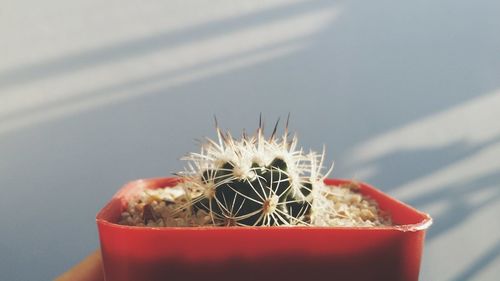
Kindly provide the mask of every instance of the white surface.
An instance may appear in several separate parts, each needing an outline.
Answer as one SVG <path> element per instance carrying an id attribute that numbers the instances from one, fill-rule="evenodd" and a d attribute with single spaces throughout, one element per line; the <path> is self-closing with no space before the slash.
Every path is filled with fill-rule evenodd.
<path id="1" fill-rule="evenodd" d="M 0 198 L 0 280 L 47 280 L 70 267 L 99 244 L 93 219 L 96 212 L 123 183 L 136 178 L 169 175 L 183 167 L 178 157 L 196 148 L 194 137 L 214 136 L 211 118 L 216 113 L 222 126 L 238 132 L 243 128 L 254 130 L 260 111 L 269 123 L 292 112 L 291 128 L 297 130 L 303 147 L 319 149 L 326 144 L 330 161 L 335 160 L 334 176 L 365 180 L 433 215 L 435 222 L 427 236 L 421 280 L 496 280 L 500 272 L 500 124 L 500 16 L 500 4 L 496 1 L 317 1 L 18 1 L 0 1 L 0 187 L 4 194 Z"/>

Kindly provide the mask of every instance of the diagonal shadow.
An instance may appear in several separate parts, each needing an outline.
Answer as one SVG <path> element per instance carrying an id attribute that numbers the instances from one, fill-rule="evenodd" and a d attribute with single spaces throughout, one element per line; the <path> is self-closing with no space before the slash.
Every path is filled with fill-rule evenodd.
<path id="1" fill-rule="evenodd" d="M 476 212 L 500 199 L 500 189 L 498 185 L 500 178 L 500 172 L 494 172 L 482 177 L 459 183 L 455 183 L 437 191 L 427 193 L 413 199 L 407 200 L 409 204 L 419 207 L 436 202 L 441 201 L 449 202 L 449 204 L 443 213 L 434 217 L 434 221 L 433 226 L 427 231 L 426 239 L 432 240 L 442 235 L 456 227 L 465 221 Z M 491 196 L 479 202 L 471 203 L 465 199 L 478 191 L 491 190 L 495 191 Z"/>
<path id="2" fill-rule="evenodd" d="M 370 161 L 369 164 L 377 165 L 378 173 L 367 180 L 375 183 L 384 182 L 382 189 L 387 192 L 407 183 L 410 178 L 423 178 L 442 168 L 467 159 L 471 156 L 484 149 L 500 142 L 500 135 L 487 141 L 471 146 L 464 142 L 458 142 L 442 147 L 416 150 L 398 151 Z M 500 180 L 500 172 L 494 172 L 462 182 L 458 182 L 432 190 L 408 199 L 406 202 L 418 208 L 437 202 L 448 202 L 449 205 L 444 213 L 434 218 L 433 226 L 428 230 L 426 238 L 431 240 L 443 234 L 457 226 L 477 211 L 500 198 L 500 190 L 497 185 Z M 488 189 L 498 191 L 491 197 L 478 204 L 471 204 L 467 202 L 466 198 L 476 192 Z M 411 167 L 406 169 L 400 167 Z"/>
<path id="3" fill-rule="evenodd" d="M 272 22 L 279 21 L 284 18 L 324 8 L 332 5 L 335 1 L 319 0 L 296 3 L 251 13 L 241 16 L 228 18 L 198 25 L 191 27 L 178 29 L 174 31 L 157 34 L 150 36 L 118 43 L 75 54 L 52 59 L 0 72 L 0 89 L 6 89 L 21 84 L 81 70 L 99 65 L 152 53 L 167 47 L 173 47 L 237 31 L 248 27 L 265 26 Z"/>
<path id="4" fill-rule="evenodd" d="M 477 213 L 500 200 L 500 171 L 493 171 L 486 174 L 463 181 L 455 182 L 445 185 L 441 185 L 437 188 L 407 199 L 407 203 L 421 209 L 434 203 L 444 203 L 446 207 L 439 215 L 433 215 L 434 222 L 431 228 L 427 231 L 426 240 L 431 241 L 443 236 L 460 226 Z M 423 178 L 435 171 L 453 164 L 453 163 L 466 161 L 470 157 L 488 147 L 495 146 L 500 143 L 500 135 L 489 140 L 473 146 L 463 142 L 456 142 L 444 147 L 406 151 L 395 152 L 373 161 L 371 164 L 379 164 L 380 170 L 372 179 L 381 180 L 392 183 L 384 190 L 391 190 L 406 182 L 405 179 L 416 179 Z M 490 265 L 500 255 L 498 243 L 491 249 L 482 253 L 481 257 L 468 262 L 469 266 L 453 280 L 471 280 L 477 274 Z M 478 193 L 486 193 L 488 196 L 483 196 L 478 200 L 472 201 L 468 199 Z M 413 168 L 406 171 L 400 167 L 408 166 Z M 392 179 L 391 175 L 397 179 Z"/>
<path id="5" fill-rule="evenodd" d="M 265 52 L 270 52 L 294 45 L 302 44 L 314 38 L 315 32 L 308 35 L 297 37 L 293 39 L 261 47 L 231 55 L 221 57 L 203 62 L 192 66 L 171 70 L 163 71 L 140 79 L 130 80 L 117 84 L 96 89 L 69 96 L 47 104 L 42 107 L 30 108 L 13 112 L 2 117 L 2 125 L 19 118 L 24 118 L 71 105 L 98 97 L 106 94 L 124 91 L 130 92 L 142 86 L 175 79 L 203 69 L 209 69 L 235 61 L 239 59 L 253 56 Z"/>
<path id="6" fill-rule="evenodd" d="M 451 280 L 458 281 L 463 281 L 472 280 L 474 276 L 480 272 L 493 262 L 496 258 L 500 257 L 500 240 L 496 244 L 487 251 L 480 257 L 474 261 L 471 265 L 461 272 L 454 278 Z"/>
<path id="7" fill-rule="evenodd" d="M 376 174 L 366 180 L 376 184 L 380 183 L 381 189 L 387 192 L 394 190 L 408 182 L 408 179 L 419 179 L 431 174 L 441 168 L 463 160 L 483 149 L 500 141 L 500 135 L 487 141 L 477 144 L 471 145 L 463 141 L 454 142 L 444 147 L 439 147 L 428 149 L 397 151 L 369 161 L 365 165 L 376 165 L 378 170 Z"/>

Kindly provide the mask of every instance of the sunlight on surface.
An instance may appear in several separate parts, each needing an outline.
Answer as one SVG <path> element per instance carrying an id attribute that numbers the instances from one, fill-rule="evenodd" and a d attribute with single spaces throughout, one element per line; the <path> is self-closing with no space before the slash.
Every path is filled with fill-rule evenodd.
<path id="1" fill-rule="evenodd" d="M 203 78 L 213 76 L 227 71 L 252 65 L 283 56 L 290 55 L 308 45 L 310 36 L 332 21 L 339 12 L 334 7 L 310 12 L 304 13 L 281 20 L 264 22 L 258 25 L 213 37 L 159 50 L 139 57 L 95 67 L 72 74 L 21 85 L 0 96 L 0 117 L 3 121 L 0 125 L 0 134 L 37 123 L 91 109 L 95 107 L 135 97 L 147 93 L 164 90 Z M 126 87 L 116 91 L 122 83 L 129 85 L 144 79 L 148 83 L 137 83 L 132 87 Z M 87 94 L 102 88 L 109 90 L 98 95 Z M 150 71 L 153 69 L 163 69 L 160 73 Z M 147 79 L 154 75 L 156 79 Z M 115 74 L 110 78 L 110 72 Z M 81 91 L 74 91 L 75 87 Z M 136 67 L 142 64 L 142 68 Z"/>
<path id="2" fill-rule="evenodd" d="M 243 1 L 235 5 L 233 0 L 192 1 L 191 5 L 195 5 L 197 9 L 188 9 L 184 0 L 171 0 L 167 5 L 161 0 L 134 3 L 119 1 L 105 5 L 100 1 L 79 1 L 49 0 L 44 9 L 29 9 L 27 5 L 21 16 L 13 11 L 26 5 L 25 1 L 17 1 L 2 3 L 2 15 L 0 19 L 0 34 L 10 39 L 2 41 L 0 51 L 5 50 L 7 55 L 0 60 L 0 86 L 4 74 L 16 69 L 18 73 L 37 67 L 56 64 L 63 59 L 79 57 L 88 57 L 98 55 L 99 59 L 90 61 L 93 65 L 105 64 L 109 58 L 99 54 L 120 53 L 120 49 L 141 46 L 141 52 L 153 50 L 159 48 L 158 41 L 173 33 L 185 34 L 208 25 L 215 26 L 219 32 L 221 23 L 235 23 L 246 18 L 278 11 L 285 11 L 291 7 L 306 10 L 308 0 L 291 0 Z M 136 51 L 124 54 L 124 59 L 138 55 Z M 110 16 L 108 9 L 120 9 Z M 222 26 L 225 31 L 233 26 Z M 147 46 L 143 46 L 143 42 L 147 42 Z M 72 71 L 79 70 L 72 67 Z M 38 22 L 44 24 L 32 24 Z"/>
<path id="3" fill-rule="evenodd" d="M 412 150 L 421 148 L 440 147 L 448 145 L 451 143 L 461 141 L 471 145 L 487 141 L 500 135 L 500 126 L 491 126 L 491 122 L 495 120 L 500 120 L 500 90 L 490 94 L 480 97 L 468 102 L 461 104 L 450 109 L 409 124 L 397 129 L 376 137 L 360 145 L 354 149 L 351 160 L 354 163 L 364 163 L 399 150 Z M 454 125 L 461 124 L 458 130 Z"/>
<path id="4" fill-rule="evenodd" d="M 180 86 L 198 79 L 209 77 L 232 70 L 238 69 L 294 53 L 306 45 L 295 44 L 290 46 L 263 52 L 243 58 L 195 70 L 188 74 L 180 75 L 164 79 L 158 82 L 152 82 L 137 89 L 130 87 L 81 100 L 71 102 L 61 107 L 57 106 L 51 109 L 34 113 L 30 113 L 11 121 L 0 124 L 0 134 L 8 133 L 14 130 L 59 118 L 63 118 L 67 116 L 98 107 L 144 95 L 149 93 L 158 94 L 176 86 Z"/>
<path id="5" fill-rule="evenodd" d="M 476 98 L 375 137 L 353 148 L 351 165 L 358 166 L 360 171 L 375 171 L 364 175 L 367 180 L 383 171 L 386 177 L 401 171 L 395 170 L 387 171 L 382 160 L 391 162 L 396 156 L 401 158 L 402 163 L 407 163 L 408 167 L 402 166 L 398 169 L 404 171 L 414 169 L 421 171 L 420 168 L 412 165 L 426 165 L 425 159 L 440 161 L 439 155 L 445 156 L 450 147 L 455 148 L 460 157 L 452 156 L 453 161 L 445 162 L 440 164 L 428 163 L 435 169 L 429 169 L 406 176 L 401 184 L 391 187 L 388 191 L 391 195 L 420 209 L 431 214 L 434 219 L 434 224 L 428 231 L 423 268 L 425 268 L 423 279 L 427 280 L 430 276 L 437 280 L 468 280 L 481 272 L 488 281 L 488 272 L 499 266 L 500 247 L 496 246 L 499 238 L 500 228 L 498 213 L 500 209 L 500 127 L 491 123 L 500 120 L 500 90 Z M 412 158 L 421 152 L 427 152 L 420 160 L 412 162 Z"/>
<path id="6" fill-rule="evenodd" d="M 500 200 L 497 200 L 495 204 L 491 204 L 483 208 L 476 210 L 473 214 L 457 226 L 447 231 L 446 235 L 439 236 L 431 240 L 427 239 L 424 254 L 423 265 L 426 269 L 425 275 L 422 276 L 422 280 L 431 280 L 426 276 L 432 276 L 434 280 L 493 280 L 491 279 L 478 279 L 478 276 L 470 276 L 464 279 L 459 277 L 467 270 L 486 253 L 495 248 L 496 243 L 500 240 L 491 237 L 493 233 L 500 234 L 500 228 L 498 222 L 498 211 L 500 208 Z M 499 268 L 498 258 L 483 265 L 482 270 L 488 271 L 494 271 Z M 474 241 L 466 241 L 472 239 Z M 444 263 L 441 261 L 449 261 Z"/>
<path id="7" fill-rule="evenodd" d="M 498 155 L 500 155 L 500 142 L 498 142 L 485 148 L 463 160 L 442 168 L 425 177 L 420 178 L 398 187 L 391 193 L 394 195 L 403 200 L 410 200 L 418 195 L 433 191 L 434 192 L 442 188 L 448 187 L 461 182 L 467 182 L 500 170 L 500 161 L 498 161 Z"/>

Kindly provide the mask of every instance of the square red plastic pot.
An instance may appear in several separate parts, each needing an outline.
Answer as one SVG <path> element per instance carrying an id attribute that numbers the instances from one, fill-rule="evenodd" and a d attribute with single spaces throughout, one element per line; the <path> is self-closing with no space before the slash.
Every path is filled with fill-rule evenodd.
<path id="1" fill-rule="evenodd" d="M 144 188 L 157 188 L 175 185 L 178 180 L 174 178 L 160 178 L 134 181 L 125 185 L 97 215 L 97 220 L 106 281 L 146 280 L 150 281 L 163 280 L 297 280 L 418 280 L 419 271 L 426 229 L 431 225 L 432 220 L 428 215 L 394 199 L 366 184 L 360 182 L 360 191 L 377 201 L 381 209 L 390 212 L 395 226 L 366 228 L 356 227 L 194 227 L 187 228 L 173 227 L 141 227 L 125 226 L 117 224 L 129 198 Z M 349 182 L 345 180 L 327 179 L 325 184 L 334 185 Z"/>

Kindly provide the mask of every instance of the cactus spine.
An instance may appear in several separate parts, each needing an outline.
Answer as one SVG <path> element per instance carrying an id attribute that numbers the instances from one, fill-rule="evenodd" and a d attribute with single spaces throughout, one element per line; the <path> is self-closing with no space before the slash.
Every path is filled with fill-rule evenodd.
<path id="1" fill-rule="evenodd" d="M 316 208 L 321 207 L 322 193 L 324 187 L 323 180 L 331 170 L 324 175 L 321 173 L 325 152 L 320 154 L 312 151 L 304 153 L 302 149 L 297 149 L 297 135 L 289 136 L 287 119 L 283 136 L 276 136 L 279 119 L 270 137 L 265 138 L 263 125 L 260 119 L 256 135 L 250 136 L 244 133 L 240 139 L 233 138 L 229 132 L 223 132 L 216 123 L 217 140 L 207 139 L 199 153 L 191 153 L 182 159 L 188 161 L 188 165 L 184 172 L 178 173 L 186 181 L 186 194 L 190 194 L 188 206 L 193 214 L 206 213 L 211 225 L 240 226 L 261 226 L 306 225 L 314 224 L 316 213 Z"/>

